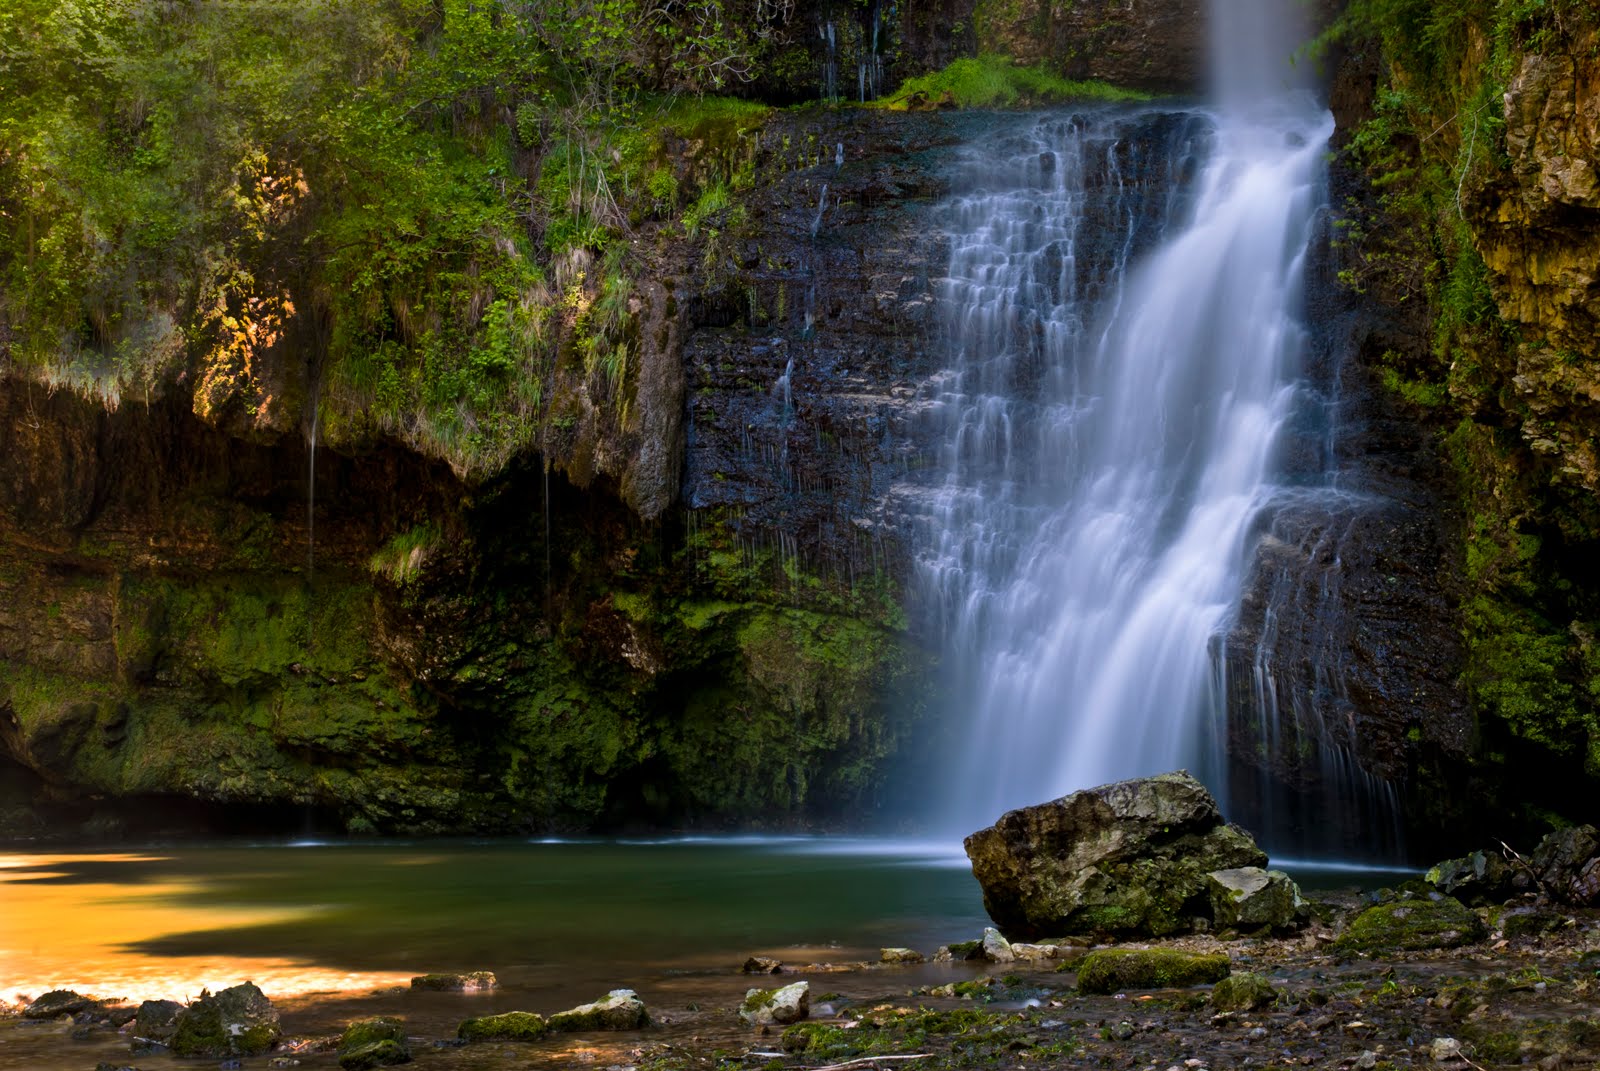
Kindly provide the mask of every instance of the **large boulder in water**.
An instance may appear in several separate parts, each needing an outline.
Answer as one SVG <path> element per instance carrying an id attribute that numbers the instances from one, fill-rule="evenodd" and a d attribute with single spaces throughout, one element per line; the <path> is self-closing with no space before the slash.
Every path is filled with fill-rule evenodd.
<path id="1" fill-rule="evenodd" d="M 212 994 L 206 993 L 177 1016 L 170 1046 L 175 1055 L 186 1057 L 227 1057 L 259 1055 L 269 1050 L 282 1036 L 278 1013 L 269 1000 L 255 984 L 247 982 Z"/>
<path id="2" fill-rule="evenodd" d="M 1011 938 L 1030 938 L 1085 933 L 1161 936 L 1195 929 L 1196 918 L 1209 922 L 1211 910 L 1207 875 L 1213 871 L 1264 866 L 1268 859 L 1247 833 L 1226 823 L 1209 791 L 1185 771 L 1091 788 L 1047 803 L 1007 812 L 995 825 L 966 837 L 965 848 L 982 888 L 986 911 Z"/>

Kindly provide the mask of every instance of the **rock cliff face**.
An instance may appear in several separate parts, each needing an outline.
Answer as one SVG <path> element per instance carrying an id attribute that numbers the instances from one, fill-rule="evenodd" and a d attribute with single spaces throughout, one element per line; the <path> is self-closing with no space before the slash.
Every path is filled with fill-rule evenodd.
<path id="1" fill-rule="evenodd" d="M 1475 242 L 1491 275 L 1500 313 L 1517 332 L 1510 386 L 1525 409 L 1520 429 L 1531 450 L 1553 461 L 1558 479 L 1592 491 L 1600 490 L 1600 460 L 1593 433 L 1600 418 L 1600 378 L 1594 369 L 1600 328 L 1600 64 L 1595 61 L 1600 35 L 1592 30 L 1549 51 L 1522 56 L 1503 98 L 1504 148 L 1510 162 L 1468 204 Z"/>

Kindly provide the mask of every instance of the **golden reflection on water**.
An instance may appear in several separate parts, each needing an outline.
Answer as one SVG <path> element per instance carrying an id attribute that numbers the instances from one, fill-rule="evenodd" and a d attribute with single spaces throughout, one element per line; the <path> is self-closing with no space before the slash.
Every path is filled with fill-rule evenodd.
<path id="1" fill-rule="evenodd" d="M 196 931 L 259 925 L 304 918 L 316 914 L 316 907 L 294 910 L 205 905 L 196 899 L 206 891 L 202 883 L 174 881 L 56 883 L 50 880 L 70 877 L 73 862 L 147 864 L 162 861 L 160 856 L 135 854 L 0 856 L 0 998 L 38 994 L 56 988 L 74 989 L 106 998 L 190 1000 L 204 988 L 218 990 L 249 979 L 274 998 L 371 989 L 406 982 L 403 974 L 330 970 L 290 957 L 168 956 L 141 952 L 137 946 L 161 938 Z"/>

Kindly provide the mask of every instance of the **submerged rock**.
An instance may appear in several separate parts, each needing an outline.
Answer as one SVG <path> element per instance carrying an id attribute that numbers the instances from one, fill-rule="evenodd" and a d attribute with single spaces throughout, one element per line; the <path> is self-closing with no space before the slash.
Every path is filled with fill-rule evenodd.
<path id="1" fill-rule="evenodd" d="M 1187 772 L 1178 772 L 1101 786 L 1046 803 L 1008 812 L 995 825 L 966 837 L 965 847 L 983 891 L 985 909 L 1008 936 L 1021 938 L 1088 933 L 1162 936 L 1196 929 L 1195 919 L 1209 914 L 1208 873 L 1236 868 L 1264 866 L 1268 859 L 1246 832 L 1225 823 L 1210 792 Z"/>
<path id="2" fill-rule="evenodd" d="M 651 1023 L 646 1007 L 632 989 L 618 989 L 610 992 L 604 999 L 551 1015 L 547 1021 L 548 1030 L 560 1032 L 606 1030 L 628 1030 L 644 1028 Z"/>
<path id="3" fill-rule="evenodd" d="M 1368 953 L 1456 947 L 1481 940 L 1487 935 L 1487 929 L 1477 914 L 1453 898 L 1441 896 L 1437 899 L 1407 899 L 1376 905 L 1359 913 L 1335 942 L 1335 947 L 1343 951 Z"/>
<path id="4" fill-rule="evenodd" d="M 411 988 L 420 990 L 466 992 L 494 990 L 498 985 L 495 973 L 487 971 L 479 971 L 461 974 L 434 973 L 413 977 L 410 982 Z"/>
<path id="5" fill-rule="evenodd" d="M 1298 886 L 1284 872 L 1256 867 L 1245 867 L 1210 872 L 1207 877 L 1212 917 L 1217 927 L 1253 931 L 1282 931 L 1294 929 L 1310 919 L 1310 907 L 1301 896 Z"/>
<path id="6" fill-rule="evenodd" d="M 1194 954 L 1171 949 L 1113 950 L 1093 951 L 1078 966 L 1078 991 L 1082 994 L 1109 994 L 1131 989 L 1181 988 L 1218 982 L 1230 974 L 1229 957 L 1221 954 Z"/>
<path id="7" fill-rule="evenodd" d="M 1231 975 L 1220 980 L 1213 986 L 1211 1002 L 1219 1011 L 1253 1011 L 1268 1008 L 1277 998 L 1277 991 L 1264 976 L 1250 971 Z"/>
<path id="8" fill-rule="evenodd" d="M 888 964 L 918 964 L 925 961 L 923 954 L 913 949 L 896 947 L 880 949 L 880 962 Z"/>
<path id="9" fill-rule="evenodd" d="M 268 998 L 253 983 L 248 982 L 211 994 L 207 994 L 178 1014 L 169 1045 L 176 1055 L 220 1057 L 257 1055 L 267 1052 L 282 1035 L 278 1013 Z"/>
<path id="10" fill-rule="evenodd" d="M 39 1020 L 52 1019 L 62 1015 L 75 1015 L 95 1006 L 98 1002 L 93 998 L 82 995 L 70 990 L 54 990 L 46 993 L 26 1005 L 21 1012 L 23 1018 Z"/>
<path id="11" fill-rule="evenodd" d="M 373 1068 L 407 1063 L 412 1059 L 403 1021 L 389 1017 L 377 1017 L 352 1022 L 346 1029 L 339 1042 L 339 1064 L 346 1071 L 369 1071 Z"/>
<path id="12" fill-rule="evenodd" d="M 495 1015 L 471 1018 L 462 1022 L 457 1031 L 458 1038 L 467 1041 L 535 1041 L 545 1036 L 549 1031 L 548 1025 L 542 1016 L 529 1012 L 514 1011 Z"/>
<path id="13" fill-rule="evenodd" d="M 790 1024 L 809 1018 L 809 982 L 801 981 L 781 988 L 765 990 L 753 989 L 748 991 L 739 1009 L 739 1017 L 751 1025 Z"/>

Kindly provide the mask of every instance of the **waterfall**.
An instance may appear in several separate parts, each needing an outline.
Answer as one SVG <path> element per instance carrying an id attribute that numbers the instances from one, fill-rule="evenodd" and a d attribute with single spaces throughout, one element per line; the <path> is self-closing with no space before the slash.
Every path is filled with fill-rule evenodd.
<path id="1" fill-rule="evenodd" d="M 1216 0 L 1214 107 L 1104 109 L 1042 118 L 974 148 L 946 209 L 953 253 L 940 290 L 952 365 L 934 386 L 932 410 L 943 425 L 942 481 L 931 495 L 919 574 L 944 632 L 949 698 L 965 731 L 950 746 L 953 791 L 946 820 L 965 830 L 992 821 L 1001 811 L 1115 779 L 1188 766 L 1221 793 L 1226 775 L 1227 683 L 1219 649 L 1238 607 L 1270 506 L 1287 489 L 1277 461 L 1285 426 L 1311 400 L 1301 372 L 1308 333 L 1300 315 L 1305 260 L 1325 208 L 1324 154 L 1333 123 L 1286 60 L 1300 36 L 1289 5 L 1276 0 Z"/>

